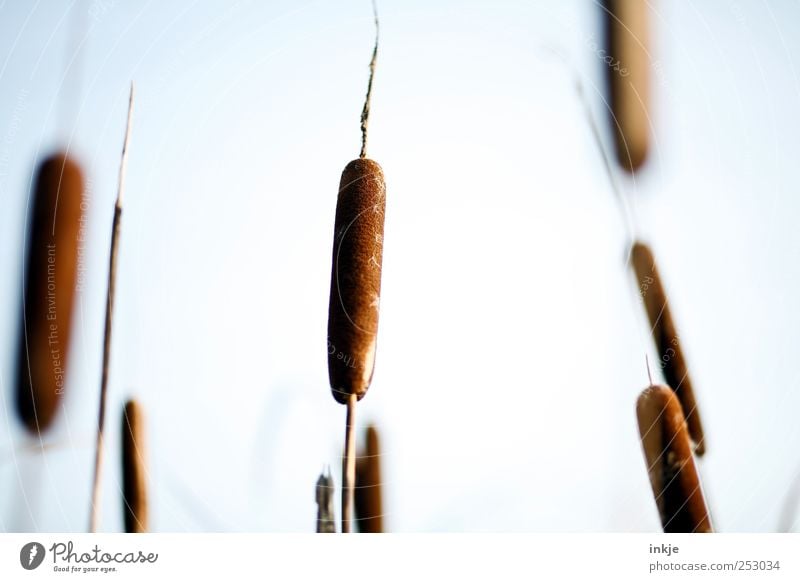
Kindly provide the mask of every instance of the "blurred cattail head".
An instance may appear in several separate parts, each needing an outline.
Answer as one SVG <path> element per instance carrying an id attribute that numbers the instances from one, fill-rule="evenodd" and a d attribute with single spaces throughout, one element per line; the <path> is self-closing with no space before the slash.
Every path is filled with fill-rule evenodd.
<path id="1" fill-rule="evenodd" d="M 705 452 L 705 440 L 703 426 L 686 360 L 663 284 L 652 251 L 646 244 L 636 241 L 632 247 L 631 258 L 637 279 L 637 285 L 649 319 L 652 335 L 658 355 L 658 366 L 667 384 L 672 387 L 682 406 L 688 425 L 690 437 L 694 443 L 696 453 L 702 456 Z"/>
<path id="2" fill-rule="evenodd" d="M 641 441 L 648 473 L 664 533 L 703 533 L 712 531 L 711 521 L 704 497 L 681 404 L 671 388 L 661 385 L 653 385 L 642 392 L 637 401 L 637 415 Z"/>
<path id="3" fill-rule="evenodd" d="M 384 533 L 383 514 L 381 464 L 381 453 L 378 432 L 375 426 L 369 426 L 366 431 L 365 445 L 362 454 L 358 456 L 356 463 L 355 514 L 359 531 L 365 533 Z"/>
<path id="4" fill-rule="evenodd" d="M 649 150 L 651 118 L 650 101 L 651 54 L 649 24 L 651 8 L 647 0 L 605 0 L 603 14 L 606 25 L 606 52 L 604 57 L 598 50 L 598 57 L 602 57 L 603 65 L 606 70 L 611 103 L 610 120 L 615 139 L 618 163 L 623 169 L 633 172 L 645 162 Z"/>
<path id="5" fill-rule="evenodd" d="M 334 494 L 335 488 L 333 480 L 329 470 L 321 474 L 316 484 L 315 495 L 318 508 L 317 517 L 317 533 L 336 533 L 334 503 Z"/>
<path id="6" fill-rule="evenodd" d="M 60 152 L 47 157 L 38 168 L 32 198 L 25 267 L 24 303 L 18 350 L 17 383 L 17 410 L 22 421 L 31 432 L 37 433 L 48 428 L 53 421 L 66 386 L 70 341 L 76 290 L 80 284 L 81 250 L 86 228 L 84 221 L 84 181 L 82 171 L 76 162 L 65 153 Z"/>
<path id="7" fill-rule="evenodd" d="M 126 533 L 145 533 L 148 529 L 147 463 L 144 436 L 145 428 L 142 407 L 136 400 L 128 400 L 124 407 L 122 421 L 122 460 L 123 482 L 123 505 L 125 528 Z"/>

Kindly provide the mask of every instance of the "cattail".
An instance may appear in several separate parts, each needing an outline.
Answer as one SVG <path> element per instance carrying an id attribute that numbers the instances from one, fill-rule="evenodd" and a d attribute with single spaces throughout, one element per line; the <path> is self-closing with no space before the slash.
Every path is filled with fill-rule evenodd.
<path id="1" fill-rule="evenodd" d="M 383 533 L 382 481 L 381 477 L 380 446 L 377 429 L 373 426 L 369 426 L 366 431 L 366 444 L 362 455 L 357 458 L 356 465 L 355 492 L 355 513 L 359 531 L 363 533 Z"/>
<path id="2" fill-rule="evenodd" d="M 123 505 L 125 529 L 125 533 L 146 533 L 148 528 L 147 468 L 144 439 L 145 428 L 142 408 L 140 404 L 134 400 L 130 400 L 125 403 L 122 420 L 122 461 L 123 483 Z"/>
<path id="3" fill-rule="evenodd" d="M 366 394 L 371 382 L 375 360 L 380 294 L 385 197 L 385 186 L 383 172 L 377 163 L 368 159 L 356 159 L 346 166 L 341 179 L 336 211 L 328 327 L 328 362 L 329 378 L 333 396 L 338 402 L 346 404 L 352 394 L 360 400 Z"/>
<path id="4" fill-rule="evenodd" d="M 317 522 L 316 533 L 336 533 L 335 521 L 334 500 L 334 481 L 328 469 L 327 471 L 321 474 L 316 484 L 315 492 L 317 507 Z"/>
<path id="5" fill-rule="evenodd" d="M 23 316 L 18 354 L 17 407 L 21 419 L 30 431 L 38 434 L 49 427 L 56 415 L 58 406 L 65 389 L 76 288 L 78 282 L 80 243 L 83 239 L 84 182 L 81 170 L 77 163 L 64 152 L 51 155 L 39 166 L 36 178 L 27 251 Z"/>
<path id="6" fill-rule="evenodd" d="M 650 481 L 662 524 L 664 533 L 705 533 L 713 531 L 693 455 L 687 427 L 680 402 L 672 389 L 662 385 L 653 385 L 642 392 L 637 402 L 637 414 L 641 440 Z"/>
<path id="7" fill-rule="evenodd" d="M 342 533 L 350 533 L 355 473 L 355 404 L 366 394 L 372 379 L 375 359 L 380 298 L 385 202 L 385 182 L 380 164 L 366 157 L 368 124 L 372 89 L 379 42 L 379 24 L 376 5 L 373 0 L 373 11 L 376 35 L 369 67 L 370 73 L 360 126 L 362 135 L 360 157 L 346 165 L 341 177 L 335 217 L 328 327 L 328 366 L 330 386 L 334 397 L 338 402 L 347 405 L 345 448 L 343 459 L 342 520 Z"/>
<path id="8" fill-rule="evenodd" d="M 650 106 L 650 58 L 649 51 L 650 39 L 648 18 L 649 0 L 606 0 L 604 14 L 606 25 L 606 44 L 609 52 L 603 57 L 607 70 L 610 93 L 612 130 L 615 135 L 618 162 L 625 170 L 633 171 L 640 167 L 647 157 L 649 144 Z"/>
<path id="9" fill-rule="evenodd" d="M 695 444 L 695 452 L 701 456 L 705 453 L 705 443 L 702 423 L 686 362 L 667 299 L 655 262 L 653 254 L 648 246 L 640 242 L 635 242 L 631 252 L 633 266 L 636 274 L 639 290 L 647 312 L 655 345 L 659 358 L 660 366 L 667 384 L 673 388 L 680 401 L 687 420 L 690 436 Z"/>
<path id="10" fill-rule="evenodd" d="M 355 475 L 355 405 L 366 393 L 371 383 L 375 358 L 380 294 L 385 197 L 385 185 L 382 170 L 376 162 L 361 157 L 349 163 L 342 174 L 336 212 L 328 327 L 328 365 L 330 386 L 335 400 L 347 405 L 345 448 L 343 467 L 342 514 L 342 533 L 350 533 Z"/>

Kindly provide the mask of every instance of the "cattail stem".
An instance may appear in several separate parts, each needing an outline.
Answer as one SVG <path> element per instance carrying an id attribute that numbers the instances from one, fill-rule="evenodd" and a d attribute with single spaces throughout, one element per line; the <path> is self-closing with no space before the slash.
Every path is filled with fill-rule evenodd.
<path id="1" fill-rule="evenodd" d="M 121 157 L 118 185 L 118 189 L 112 226 L 112 230 L 107 293 L 100 395 L 95 462 L 89 532 L 96 532 L 99 521 L 101 494 L 101 477 L 103 461 L 103 445 L 105 414 L 110 363 L 114 300 L 121 215 L 128 153 L 134 101 L 134 86 L 131 84 L 128 112 L 125 135 Z"/>
<path id="2" fill-rule="evenodd" d="M 376 1 L 373 0 L 372 4 L 375 27 L 375 40 L 371 60 L 369 66 L 369 75 L 367 91 L 361 117 L 361 125 L 362 141 L 360 153 L 360 158 L 366 158 L 367 152 L 367 135 L 372 89 L 377 57 L 379 42 L 379 22 L 377 10 Z"/>
<path id="3" fill-rule="evenodd" d="M 356 455 L 355 450 L 355 410 L 357 399 L 357 394 L 351 394 L 347 402 L 345 447 L 343 463 L 342 517 L 342 533 L 350 533 L 352 520 L 354 500 L 355 468 Z"/>
<path id="4" fill-rule="evenodd" d="M 379 299 L 385 189 L 382 172 L 378 164 L 366 158 L 368 125 L 372 90 L 379 43 L 379 22 L 375 0 L 372 3 L 375 27 L 375 41 L 369 66 L 370 70 L 367 91 L 361 117 L 362 144 L 359 159 L 348 164 L 342 175 L 337 203 L 329 316 L 329 377 L 334 398 L 347 406 L 345 448 L 343 460 L 342 517 L 342 533 L 350 533 L 354 502 L 355 468 L 355 408 L 357 400 L 365 395 L 370 383 L 374 364 L 375 340 Z"/>
<path id="5" fill-rule="evenodd" d="M 584 111 L 585 116 L 593 137 L 596 146 L 601 157 L 606 174 L 619 207 L 629 240 L 633 240 L 636 235 L 636 224 L 618 181 L 616 172 L 612 165 L 607 149 L 604 144 L 599 128 L 586 95 L 580 75 L 572 65 L 568 65 L 573 71 L 575 78 L 575 89 Z"/>

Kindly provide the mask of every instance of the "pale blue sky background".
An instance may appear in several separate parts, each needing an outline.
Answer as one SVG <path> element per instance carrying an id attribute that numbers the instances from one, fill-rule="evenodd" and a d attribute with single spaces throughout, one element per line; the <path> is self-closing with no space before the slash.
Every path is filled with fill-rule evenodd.
<path id="1" fill-rule="evenodd" d="M 345 410 L 328 393 L 325 348 L 333 218 L 340 171 L 359 151 L 358 127 L 373 33 L 369 1 L 301 2 L 6 2 L 0 3 L 0 465 L 0 530 L 83 530 L 88 518 L 108 247 L 129 82 L 136 81 L 137 95 L 121 244 L 102 530 L 121 530 L 118 417 L 124 397 L 135 394 L 147 408 L 155 531 L 311 531 L 314 525 L 314 483 L 323 464 L 331 463 L 338 483 Z M 373 99 L 369 152 L 385 169 L 388 190 L 380 338 L 373 386 L 359 407 L 359 422 L 377 421 L 384 438 L 387 524 L 392 531 L 656 531 L 658 520 L 639 447 L 633 402 L 647 382 L 643 354 L 653 352 L 626 259 L 625 227 L 573 87 L 573 73 L 550 52 L 557 49 L 581 72 L 607 138 L 602 93 L 603 65 L 590 46 L 600 40 L 600 8 L 592 2 L 436 2 L 380 0 L 382 35 Z M 638 229 L 655 248 L 684 343 L 706 424 L 709 453 L 700 464 L 716 524 L 722 531 L 774 531 L 800 462 L 800 391 L 795 355 L 800 344 L 799 167 L 800 7 L 796 2 L 654 2 L 655 130 L 651 160 L 636 182 L 621 177 Z M 55 446 L 42 455 L 14 417 L 11 399 L 26 207 L 34 163 L 55 147 L 68 145 L 91 179 L 90 239 L 66 406 L 46 440 Z M 87 32 L 79 52 L 69 34 L 84 19 Z M 75 55 L 75 65 L 62 85 L 66 63 Z"/>

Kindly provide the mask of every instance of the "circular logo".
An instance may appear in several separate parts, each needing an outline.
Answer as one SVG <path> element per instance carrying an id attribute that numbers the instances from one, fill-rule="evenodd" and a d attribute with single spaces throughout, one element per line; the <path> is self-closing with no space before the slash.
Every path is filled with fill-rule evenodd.
<path id="1" fill-rule="evenodd" d="M 20 552 L 20 562 L 23 568 L 27 570 L 33 570 L 40 566 L 44 559 L 46 552 L 44 546 L 37 542 L 29 542 L 23 546 Z"/>

